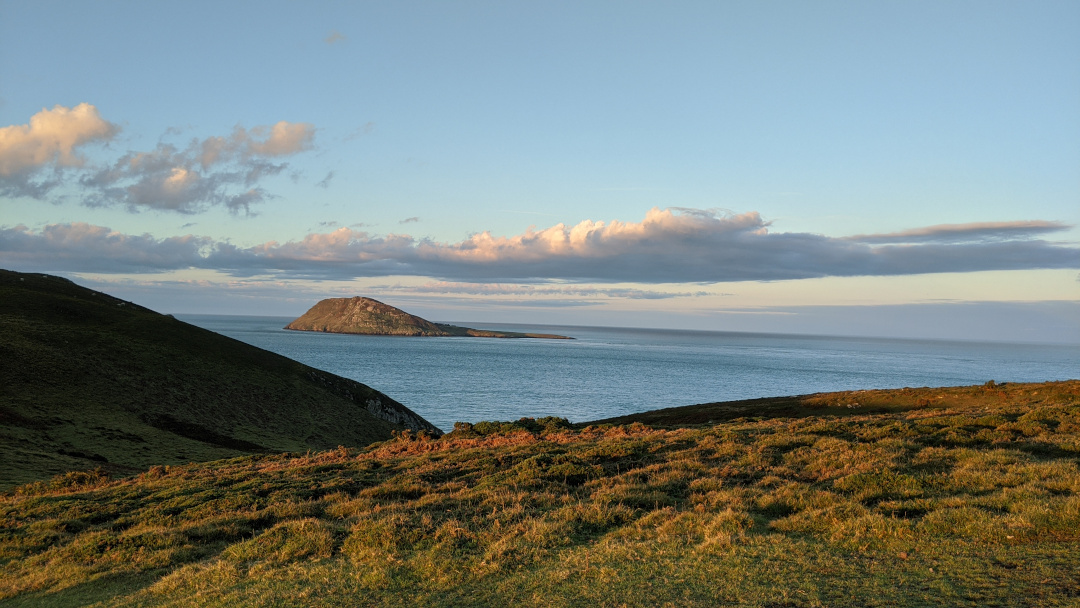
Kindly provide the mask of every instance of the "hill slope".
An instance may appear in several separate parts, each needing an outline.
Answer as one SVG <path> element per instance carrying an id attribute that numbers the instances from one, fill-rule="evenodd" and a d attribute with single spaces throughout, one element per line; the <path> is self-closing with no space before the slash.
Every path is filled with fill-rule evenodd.
<path id="1" fill-rule="evenodd" d="M 321 300 L 303 315 L 287 325 L 284 329 L 349 334 L 437 337 L 457 336 L 463 337 L 522 338 L 571 339 L 564 336 L 549 334 L 526 333 L 480 330 L 432 322 L 376 300 L 364 297 L 332 298 Z"/>
<path id="2" fill-rule="evenodd" d="M 938 407 L 971 407 L 995 397 L 1005 400 L 1022 398 L 1025 384 L 1005 383 L 997 384 L 991 381 L 980 387 L 913 388 L 846 391 L 795 396 L 762 398 L 665 408 L 583 423 L 578 426 L 593 424 L 625 424 L 640 423 L 659 428 L 677 428 L 708 425 L 744 418 L 801 418 L 826 415 L 846 415 L 854 410 L 862 414 L 884 414 Z M 1068 381 L 1060 386 L 1079 386 L 1076 381 Z M 1056 387 L 1060 383 L 1047 383 L 1045 387 Z"/>
<path id="3" fill-rule="evenodd" d="M 712 425 L 661 430 L 638 424 L 573 429 L 561 418 L 464 425 L 437 439 L 409 433 L 361 450 L 340 449 L 301 456 L 269 455 L 165 468 L 117 481 L 77 473 L 0 496 L 0 604 L 7 606 L 700 606 L 800 607 L 987 606 L 1076 607 L 1080 591 L 1080 381 L 828 394 L 803 398 L 794 418 L 789 406 Z"/>
<path id="4" fill-rule="evenodd" d="M 351 298 L 332 298 L 321 300 L 299 318 L 288 324 L 285 328 L 292 330 L 379 335 L 421 336 L 446 336 L 451 335 L 440 328 L 434 323 L 408 313 L 400 309 L 366 297 L 355 297 Z"/>
<path id="5" fill-rule="evenodd" d="M 154 465 L 223 458 L 266 451 L 302 451 L 339 446 L 359 446 L 389 438 L 393 430 L 426 429 L 438 434 L 437 429 L 393 399 L 366 386 L 305 365 L 53 276 L 0 271 L 0 452 L 0 488 L 68 471 L 102 466 L 115 472 L 132 472 Z"/>

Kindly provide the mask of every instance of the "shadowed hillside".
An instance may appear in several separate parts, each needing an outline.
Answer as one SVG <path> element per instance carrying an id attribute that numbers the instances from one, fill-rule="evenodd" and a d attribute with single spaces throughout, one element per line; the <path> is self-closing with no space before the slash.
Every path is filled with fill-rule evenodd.
<path id="1" fill-rule="evenodd" d="M 396 429 L 439 431 L 396 401 L 366 386 L 305 365 L 53 276 L 0 271 L 0 448 L 0 488 L 64 472 L 100 466 L 114 472 L 133 472 L 150 466 L 225 458 L 245 454 L 359 446 L 389 438 Z"/>

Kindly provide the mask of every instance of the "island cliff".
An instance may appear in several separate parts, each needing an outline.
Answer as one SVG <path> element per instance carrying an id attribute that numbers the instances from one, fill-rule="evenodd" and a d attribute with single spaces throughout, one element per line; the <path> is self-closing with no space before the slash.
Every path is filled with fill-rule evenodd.
<path id="1" fill-rule="evenodd" d="M 299 318 L 284 327 L 291 330 L 354 334 L 437 337 L 455 336 L 464 337 L 571 339 L 565 336 L 549 334 L 509 332 L 480 330 L 432 322 L 371 298 L 355 297 L 351 298 L 331 298 L 320 301 Z"/>

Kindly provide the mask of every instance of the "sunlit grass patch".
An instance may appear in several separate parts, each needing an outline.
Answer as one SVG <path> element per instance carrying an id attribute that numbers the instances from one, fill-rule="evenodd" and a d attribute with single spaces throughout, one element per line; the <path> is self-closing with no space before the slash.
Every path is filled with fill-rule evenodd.
<path id="1" fill-rule="evenodd" d="M 76 598 L 116 581 L 115 605 L 163 606 L 364 605 L 618 605 L 882 606 L 902 604 L 1006 605 L 1030 596 L 1032 605 L 1065 606 L 1079 596 L 1080 478 L 1071 429 L 1080 395 L 1068 382 L 1040 387 L 1037 404 L 1017 398 L 1012 385 L 900 392 L 901 407 L 887 404 L 887 393 L 858 394 L 861 405 L 842 417 L 829 412 L 795 418 L 737 419 L 715 425 L 660 430 L 637 424 L 575 428 L 554 419 L 470 425 L 439 439 L 409 432 L 366 449 L 263 456 L 181 467 L 157 468 L 128 479 L 72 478 L 22 488 L 0 498 L 0 594 L 11 599 Z M 1019 423 L 1025 432 L 1001 431 Z"/>
<path id="2" fill-rule="evenodd" d="M 337 548 L 342 531 L 332 526 L 330 522 L 314 518 L 304 518 L 279 523 L 248 540 L 232 544 L 222 553 L 225 559 L 244 563 L 265 561 L 272 564 L 292 562 L 302 558 L 317 559 L 330 557 Z"/>

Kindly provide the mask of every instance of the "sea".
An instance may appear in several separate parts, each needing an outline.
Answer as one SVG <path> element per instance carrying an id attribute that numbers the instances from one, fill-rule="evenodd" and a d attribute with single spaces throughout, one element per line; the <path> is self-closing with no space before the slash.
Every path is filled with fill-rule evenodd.
<path id="1" fill-rule="evenodd" d="M 1080 346 L 795 335 L 603 327 L 454 323 L 475 328 L 566 335 L 575 340 L 371 336 L 292 331 L 282 329 L 293 318 L 252 316 L 176 315 L 179 319 L 370 386 L 399 401 L 443 430 L 450 431 L 456 421 L 515 420 L 524 417 L 559 416 L 578 423 L 660 408 L 722 401 L 834 391 L 882 388 L 957 386 L 995 382 L 1031 382 L 1080 378 Z"/>

